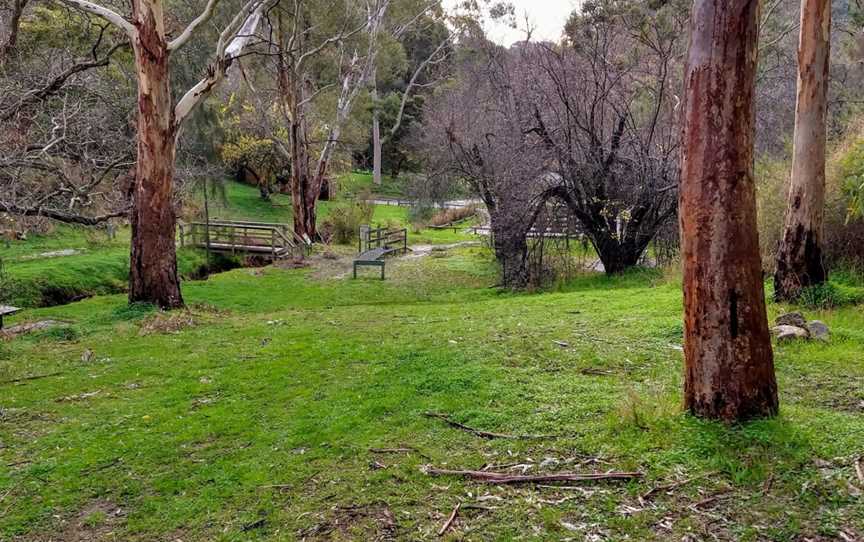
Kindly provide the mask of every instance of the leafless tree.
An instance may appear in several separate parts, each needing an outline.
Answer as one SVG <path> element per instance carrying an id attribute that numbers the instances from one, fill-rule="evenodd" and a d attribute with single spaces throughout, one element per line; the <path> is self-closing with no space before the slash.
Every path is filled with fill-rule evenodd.
<path id="1" fill-rule="evenodd" d="M 537 129 L 555 158 L 550 166 L 564 181 L 554 191 L 569 207 L 582 224 L 608 273 L 617 273 L 637 264 L 656 233 L 675 215 L 678 178 L 679 135 L 676 110 L 680 85 L 679 71 L 684 23 L 676 2 L 659 11 L 618 2 L 594 2 L 591 9 L 572 17 L 568 26 L 569 44 L 563 47 L 541 46 L 523 47 L 524 63 L 531 68 L 531 80 L 535 83 L 526 91 L 531 94 Z"/>
<path id="2" fill-rule="evenodd" d="M 259 108 L 268 109 L 265 96 L 271 96 L 276 110 L 276 119 L 266 119 L 267 129 L 278 150 L 291 165 L 290 183 L 295 234 L 310 241 L 317 240 L 317 203 L 328 180 L 328 171 L 346 124 L 360 94 L 367 86 L 377 53 L 376 35 L 380 29 L 391 0 L 365 0 L 361 3 L 335 1 L 319 4 L 305 0 L 287 0 L 279 3 L 267 13 L 270 30 L 270 37 L 267 67 L 277 87 L 270 92 L 259 88 Z M 323 115 L 318 111 L 319 124 L 313 125 L 316 119 L 315 102 L 325 95 L 335 95 L 333 110 Z M 316 140 L 313 129 L 323 126 L 324 140 Z M 324 63 L 332 74 L 328 77 L 322 75 Z"/>
<path id="3" fill-rule="evenodd" d="M 25 52 L 0 65 L 0 211 L 16 216 L 39 216 L 70 223 L 94 225 L 129 213 L 129 170 L 134 167 L 133 129 L 127 112 L 132 96 L 124 85 L 117 85 L 117 78 L 122 78 L 125 71 L 113 60 L 129 46 L 124 38 L 113 35 L 108 25 L 99 19 L 71 14 L 57 31 L 69 34 L 68 42 L 91 41 L 87 52 L 64 49 L 29 41 Z M 112 76 L 107 73 L 108 65 L 112 64 Z"/>
<path id="4" fill-rule="evenodd" d="M 493 247 L 502 272 L 502 284 L 509 287 L 525 287 L 529 282 L 527 235 L 543 207 L 548 189 L 559 182 L 556 176 L 543 168 L 548 152 L 535 128 L 534 109 L 522 91 L 527 73 L 522 72 L 519 56 L 480 38 L 474 38 L 471 45 L 463 41 L 463 58 L 457 67 L 456 82 L 434 96 L 427 104 L 424 113 L 425 146 L 430 166 L 437 175 L 454 177 L 468 183 L 484 202 L 489 212 Z"/>

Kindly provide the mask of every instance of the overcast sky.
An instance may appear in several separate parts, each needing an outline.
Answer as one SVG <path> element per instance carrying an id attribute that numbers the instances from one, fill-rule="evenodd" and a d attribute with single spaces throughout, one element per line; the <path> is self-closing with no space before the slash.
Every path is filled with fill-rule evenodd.
<path id="1" fill-rule="evenodd" d="M 528 20 L 535 26 L 533 38 L 543 40 L 558 41 L 569 15 L 579 5 L 579 0 L 510 0 L 516 9 L 518 29 L 513 29 L 503 25 L 487 25 L 488 38 L 504 45 L 508 45 L 525 38 L 525 16 L 527 12 Z M 444 0 L 445 6 L 450 7 L 457 4 L 459 0 Z"/>

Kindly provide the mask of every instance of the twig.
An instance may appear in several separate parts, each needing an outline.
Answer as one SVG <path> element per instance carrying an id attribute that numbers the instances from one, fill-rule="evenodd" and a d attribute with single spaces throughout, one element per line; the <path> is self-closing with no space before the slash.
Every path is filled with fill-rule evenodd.
<path id="1" fill-rule="evenodd" d="M 864 456 L 859 456 L 855 462 L 855 470 L 860 483 L 864 484 L 864 465 L 861 464 L 864 462 Z"/>
<path id="2" fill-rule="evenodd" d="M 693 481 L 717 474 L 716 470 L 702 475 L 689 478 L 662 486 L 658 486 L 645 493 L 641 498 L 646 500 L 658 493 L 676 489 Z"/>
<path id="3" fill-rule="evenodd" d="M 437 418 L 443 420 L 450 426 L 458 428 L 483 438 L 495 439 L 494 438 L 523 440 L 536 439 L 550 439 L 558 437 L 551 435 L 514 435 L 497 433 L 485 431 L 473 428 L 456 421 L 446 414 L 430 412 L 425 412 L 424 416 L 432 418 Z"/>
<path id="4" fill-rule="evenodd" d="M 412 453 L 415 453 L 426 459 L 431 459 L 431 458 L 416 448 L 407 446 L 403 447 L 391 448 L 371 448 L 368 450 L 372 453 L 387 454 Z"/>
<path id="5" fill-rule="evenodd" d="M 688 507 L 693 510 L 697 510 L 702 507 L 713 502 L 731 497 L 731 494 L 725 493 L 721 493 L 704 499 L 693 504 Z"/>
<path id="6" fill-rule="evenodd" d="M 0 382 L 0 385 L 10 384 L 47 378 L 57 376 L 64 374 L 61 372 L 55 372 L 46 374 L 38 375 L 34 375 L 12 379 Z"/>
<path id="7" fill-rule="evenodd" d="M 449 530 L 455 519 L 461 506 L 461 503 L 457 503 L 450 515 L 445 523 L 438 532 L 438 536 L 442 536 Z"/>
<path id="8" fill-rule="evenodd" d="M 424 471 L 431 476 L 444 476 L 448 475 L 465 477 L 474 480 L 494 484 L 509 484 L 551 482 L 582 482 L 608 480 L 628 480 L 640 478 L 644 475 L 639 472 L 617 472 L 580 474 L 576 473 L 560 473 L 541 475 L 513 475 L 505 473 L 465 470 L 452 470 L 429 467 Z"/>

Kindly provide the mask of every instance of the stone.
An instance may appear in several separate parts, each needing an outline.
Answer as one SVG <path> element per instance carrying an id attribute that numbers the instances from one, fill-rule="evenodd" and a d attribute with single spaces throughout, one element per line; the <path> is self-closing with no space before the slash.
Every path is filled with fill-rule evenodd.
<path id="1" fill-rule="evenodd" d="M 792 326 L 800 328 L 806 328 L 807 324 L 806 318 L 800 312 L 792 312 L 779 316 L 776 320 L 776 326 Z"/>
<path id="2" fill-rule="evenodd" d="M 830 328 L 822 321 L 815 320 L 808 323 L 806 327 L 811 338 L 816 340 L 827 341 L 830 339 Z"/>
<path id="3" fill-rule="evenodd" d="M 778 325 L 771 330 L 779 342 L 789 342 L 800 339 L 805 340 L 809 338 L 809 332 L 804 328 L 788 325 Z"/>

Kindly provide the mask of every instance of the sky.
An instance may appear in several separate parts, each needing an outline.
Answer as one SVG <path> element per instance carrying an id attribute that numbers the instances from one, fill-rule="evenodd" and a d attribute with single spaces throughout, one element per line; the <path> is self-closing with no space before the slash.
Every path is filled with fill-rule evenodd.
<path id="1" fill-rule="evenodd" d="M 539 40 L 558 41 L 567 20 L 572 11 L 578 6 L 580 0 L 510 0 L 516 10 L 518 29 L 513 29 L 501 24 L 495 25 L 489 23 L 486 29 L 489 38 L 503 45 L 508 46 L 515 42 L 525 38 L 525 14 L 535 27 L 532 37 Z M 444 5 L 449 8 L 458 3 L 459 0 L 444 0 Z"/>

